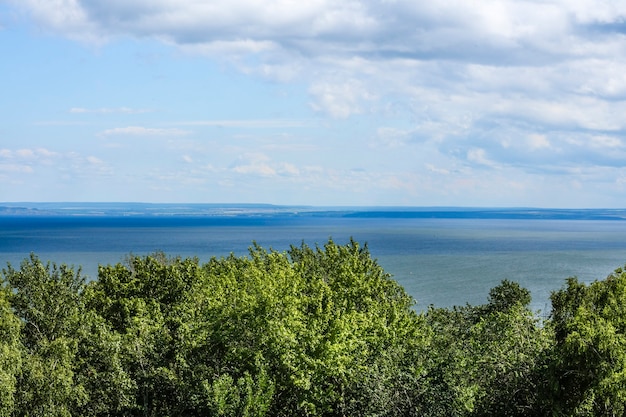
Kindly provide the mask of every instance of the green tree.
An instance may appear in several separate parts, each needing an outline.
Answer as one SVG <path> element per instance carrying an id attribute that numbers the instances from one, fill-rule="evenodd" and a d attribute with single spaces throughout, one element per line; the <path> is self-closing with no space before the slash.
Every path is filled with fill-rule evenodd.
<path id="1" fill-rule="evenodd" d="M 2 316 L 1 329 L 14 331 L 17 322 L 19 333 L 8 333 L 5 348 L 15 344 L 9 336 L 13 334 L 18 338 L 20 357 L 15 358 L 11 366 L 2 366 L 3 370 L 19 370 L 14 376 L 13 415 L 42 416 L 64 416 L 77 415 L 86 416 L 109 415 L 112 411 L 121 410 L 127 403 L 128 394 L 132 385 L 121 366 L 119 355 L 119 339 L 109 328 L 98 315 L 86 310 L 84 303 L 85 283 L 80 271 L 67 266 L 41 262 L 34 254 L 28 259 L 23 261 L 19 270 L 15 269 L 10 265 L 3 271 L 0 310 Z"/>
<path id="2" fill-rule="evenodd" d="M 500 285 L 492 289 L 487 305 L 455 307 L 450 309 L 430 308 L 425 317 L 433 333 L 430 362 L 427 374 L 427 394 L 425 398 L 424 415 L 441 416 L 513 416 L 542 415 L 546 409 L 541 392 L 541 387 L 545 386 L 545 376 L 552 339 L 551 334 L 528 308 L 530 301 L 529 292 L 515 283 L 505 280 Z"/>
<path id="3" fill-rule="evenodd" d="M 9 302 L 9 293 L 5 287 L 0 288 L 0 417 L 6 417 L 11 416 L 14 410 L 15 403 L 14 399 L 17 387 L 17 379 L 21 371 L 22 358 L 23 354 L 23 347 L 20 341 L 20 337 L 21 323 L 18 317 L 14 315 Z"/>
<path id="4" fill-rule="evenodd" d="M 99 267 L 98 280 L 90 283 L 85 294 L 87 308 L 103 321 L 93 323 L 103 335 L 109 350 L 108 362 L 100 362 L 99 378 L 116 381 L 117 390 L 108 392 L 108 403 L 116 409 L 135 415 L 150 416 L 184 415 L 193 399 L 189 394 L 180 373 L 185 364 L 181 363 L 187 346 L 186 340 L 181 339 L 181 326 L 186 316 L 178 314 L 183 310 L 195 282 L 198 278 L 198 259 L 168 258 L 163 252 L 143 257 L 130 255 L 126 263 Z"/>
<path id="5" fill-rule="evenodd" d="M 34 254 L 28 259 L 23 261 L 19 270 L 14 269 L 10 264 L 3 272 L 3 283 L 9 292 L 9 302 L 13 311 L 22 323 L 20 337 L 22 345 L 21 371 L 17 379 L 17 389 L 15 393 L 16 415 L 43 416 L 71 416 L 71 410 L 86 403 L 86 395 L 83 387 L 76 383 L 73 365 L 78 346 L 76 334 L 81 322 L 82 308 L 80 293 L 85 281 L 79 272 L 65 265 L 43 264 Z"/>
<path id="6" fill-rule="evenodd" d="M 78 347 L 74 361 L 75 380 L 85 391 L 87 397 L 86 402 L 72 410 L 72 415 L 79 416 L 96 416 L 123 415 L 128 410 L 133 408 L 136 389 L 136 385 L 128 373 L 123 360 L 124 351 L 123 340 L 120 334 L 112 330 L 102 317 L 93 311 L 85 311 L 82 316 L 82 324 L 77 333 Z"/>
<path id="7" fill-rule="evenodd" d="M 490 314 L 496 312 L 505 313 L 517 307 L 527 308 L 532 301 L 530 291 L 520 286 L 519 283 L 504 279 L 500 284 L 489 291 L 488 303 L 482 306 L 481 314 Z"/>
<path id="8" fill-rule="evenodd" d="M 552 387 L 555 395 L 554 401 L 555 411 L 562 415 L 607 416 L 624 415 L 626 411 L 626 272 L 620 268 L 603 280 L 586 285 L 573 278 L 568 279 L 565 288 L 553 293 L 551 297 L 553 306 L 552 317 L 556 342 Z"/>
<path id="9" fill-rule="evenodd" d="M 338 245 L 331 240 L 322 247 L 311 248 L 306 245 L 291 248 L 289 255 L 305 286 L 304 310 L 305 314 L 305 333 L 299 338 L 300 357 L 294 366 L 310 381 L 306 386 L 309 390 L 304 397 L 315 413 L 333 415 L 400 415 L 414 410 L 415 397 L 419 391 L 415 385 L 421 370 L 421 353 L 428 337 L 423 320 L 413 309 L 414 301 L 371 256 L 368 248 L 352 240 L 347 245 Z"/>
<path id="10" fill-rule="evenodd" d="M 311 247 L 303 244 L 283 253 L 253 245 L 247 256 L 214 258 L 201 265 L 197 259 L 170 258 L 161 253 L 129 257 L 126 263 L 99 267 L 98 279 L 85 285 L 79 269 L 43 263 L 34 255 L 23 262 L 20 269 L 3 269 L 0 298 L 0 416 L 10 416 L 276 416 L 446 416 L 611 415 L 624 413 L 626 362 L 624 358 L 626 317 L 623 305 L 626 280 L 621 269 L 606 280 L 586 286 L 570 278 L 567 288 L 553 294 L 553 319 L 543 324 L 529 308 L 530 292 L 507 279 L 490 291 L 487 304 L 446 309 L 432 307 L 424 314 L 414 311 L 414 301 L 371 256 L 367 247 L 352 240 L 343 246 L 330 240 L 322 246 Z"/>

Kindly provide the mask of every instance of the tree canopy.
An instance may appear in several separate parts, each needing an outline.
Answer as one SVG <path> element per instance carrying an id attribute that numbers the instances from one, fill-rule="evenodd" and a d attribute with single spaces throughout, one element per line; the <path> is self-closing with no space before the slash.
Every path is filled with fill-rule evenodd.
<path id="1" fill-rule="evenodd" d="M 10 265 L 2 270 L 0 292 L 0 416 L 431 416 L 624 415 L 626 400 L 626 273 L 620 269 L 606 279 L 585 285 L 572 278 L 552 295 L 553 311 L 546 321 L 530 310 L 530 292 L 507 279 L 490 291 L 485 305 L 436 308 L 418 314 L 413 300 L 371 256 L 367 247 L 353 241 L 341 246 L 331 240 L 322 246 L 293 246 L 283 253 L 252 245 L 247 256 L 214 258 L 203 264 L 196 258 L 169 257 L 161 252 L 142 257 L 130 255 L 124 263 L 100 266 L 97 279 L 87 283 L 79 268 L 43 262 L 33 254 L 17 268 Z"/>

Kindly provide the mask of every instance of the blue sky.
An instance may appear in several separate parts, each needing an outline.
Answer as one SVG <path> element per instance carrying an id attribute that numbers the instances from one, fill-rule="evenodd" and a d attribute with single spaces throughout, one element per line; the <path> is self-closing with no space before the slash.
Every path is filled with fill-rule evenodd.
<path id="1" fill-rule="evenodd" d="M 481 1 L 347 0 L 213 1 L 179 0 L 0 0 L 0 201 L 109 201 L 301 204 L 312 205 L 626 207 L 626 2 L 614 0 Z"/>

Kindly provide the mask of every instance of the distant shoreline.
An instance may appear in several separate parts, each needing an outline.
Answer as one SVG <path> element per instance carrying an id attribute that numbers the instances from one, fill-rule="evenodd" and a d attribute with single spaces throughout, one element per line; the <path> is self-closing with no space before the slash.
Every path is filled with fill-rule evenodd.
<path id="1" fill-rule="evenodd" d="M 570 220 L 602 220 L 621 221 L 626 220 L 626 209 L 597 208 L 593 209 L 511 208 L 436 207 L 344 207 L 288 206 L 265 204 L 197 204 L 151 203 L 0 203 L 0 217 L 46 217 L 85 218 L 122 217 L 145 218 L 181 217 L 198 218 L 262 218 L 283 217 L 361 218 L 417 219 L 421 218 L 434 219 L 521 219 Z"/>

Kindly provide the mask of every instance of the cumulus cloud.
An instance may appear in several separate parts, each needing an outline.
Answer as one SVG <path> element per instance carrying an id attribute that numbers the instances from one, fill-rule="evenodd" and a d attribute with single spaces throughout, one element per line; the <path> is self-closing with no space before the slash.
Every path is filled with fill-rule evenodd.
<path id="1" fill-rule="evenodd" d="M 550 0 L 539 2 L 521 0 L 417 2 L 413 0 L 277 1 L 237 0 L 216 3 L 191 0 L 10 0 L 31 15 L 42 28 L 88 42 L 105 42 L 122 36 L 158 40 L 190 53 L 198 53 L 230 63 L 247 73 L 283 81 L 292 79 L 308 83 L 312 109 L 338 119 L 372 113 L 411 121 L 410 129 L 384 128 L 378 131 L 379 146 L 408 146 L 426 141 L 436 143 L 442 154 L 486 168 L 505 165 L 549 167 L 560 164 L 565 168 L 581 162 L 613 167 L 624 154 L 623 133 L 626 129 L 626 37 L 623 23 L 626 19 L 626 2 L 587 0 Z M 187 130 L 130 127 L 107 129 L 101 135 L 181 136 Z M 208 121 L 188 123 L 209 126 L 242 127 L 296 127 L 299 121 Z M 238 164 L 233 169 L 275 176 L 281 169 L 265 160 Z M 123 109 L 84 109 L 76 106 L 71 112 L 127 112 Z"/>
<path id="2" fill-rule="evenodd" d="M 374 59 L 394 57 L 423 60 L 442 58 L 476 62 L 523 65 L 549 61 L 565 56 L 576 56 L 593 47 L 595 42 L 581 35 L 594 28 L 601 35 L 612 30 L 602 30 L 622 21 L 626 13 L 626 6 L 613 2 L 551 0 L 539 3 L 515 0 L 503 0 L 485 3 L 471 3 L 461 0 L 438 2 L 416 2 L 409 0 L 348 1 L 312 0 L 303 1 L 285 0 L 266 2 L 255 0 L 235 0 L 220 3 L 200 2 L 192 0 L 128 1 L 86 0 L 11 0 L 27 11 L 41 24 L 53 30 L 73 36 L 83 35 L 86 39 L 131 36 L 157 38 L 178 45 L 204 45 L 224 54 L 231 48 L 236 53 L 259 53 L 282 50 L 308 55 L 366 56 Z"/>
<path id="3" fill-rule="evenodd" d="M 350 0 L 338 3 L 327 0 L 309 0 L 305 1 L 283 0 L 268 2 L 253 0 L 237 0 L 219 3 L 200 2 L 192 0 L 129 1 L 85 0 L 54 0 L 46 2 L 35 0 L 12 0 L 24 7 L 41 23 L 55 30 L 74 34 L 82 31 L 87 37 L 124 35 L 158 37 L 177 44 L 210 44 L 218 42 L 270 42 L 282 48 L 324 54 L 322 46 L 330 47 L 330 52 L 356 54 L 390 54 L 400 56 L 472 56 L 476 59 L 496 60 L 487 52 L 500 51 L 511 53 L 508 59 L 516 58 L 515 52 L 524 49 L 554 55 L 565 35 L 576 36 L 590 27 L 601 28 L 620 22 L 626 14 L 626 7 L 615 2 L 553 0 L 539 3 L 515 0 L 504 0 L 486 3 L 471 3 L 461 0 L 438 2 L 415 2 L 410 0 L 376 1 Z M 584 43 L 557 52 L 563 55 L 576 53 L 588 44 Z M 484 54 L 476 53 L 477 49 L 486 50 Z M 462 49 L 474 45 L 473 50 Z"/>

